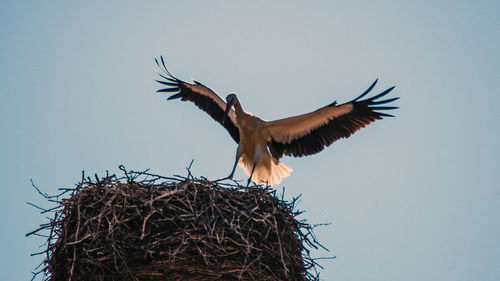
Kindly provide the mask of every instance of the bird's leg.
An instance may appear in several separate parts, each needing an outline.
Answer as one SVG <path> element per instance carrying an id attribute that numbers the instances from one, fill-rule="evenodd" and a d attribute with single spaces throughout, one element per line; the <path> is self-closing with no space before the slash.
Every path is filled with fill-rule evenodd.
<path id="1" fill-rule="evenodd" d="M 252 180 L 251 180 L 257 163 L 258 162 L 254 162 L 251 173 L 247 182 L 247 186 L 246 187 L 250 186 L 249 185 Z"/>
<path id="2" fill-rule="evenodd" d="M 236 159 L 236 160 L 233 167 L 231 172 L 229 176 L 215 180 L 215 182 L 221 181 L 223 180 L 232 179 L 234 175 L 235 170 L 238 162 L 238 159 Z"/>

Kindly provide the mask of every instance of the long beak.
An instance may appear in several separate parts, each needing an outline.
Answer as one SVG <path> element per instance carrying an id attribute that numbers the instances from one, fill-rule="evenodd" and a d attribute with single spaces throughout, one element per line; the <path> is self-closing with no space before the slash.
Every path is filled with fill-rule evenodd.
<path id="1" fill-rule="evenodd" d="M 223 116 L 222 123 L 223 124 L 224 124 L 226 119 L 227 119 L 229 110 L 230 110 L 233 104 L 232 102 L 228 103 L 227 103 L 225 111 Z"/>

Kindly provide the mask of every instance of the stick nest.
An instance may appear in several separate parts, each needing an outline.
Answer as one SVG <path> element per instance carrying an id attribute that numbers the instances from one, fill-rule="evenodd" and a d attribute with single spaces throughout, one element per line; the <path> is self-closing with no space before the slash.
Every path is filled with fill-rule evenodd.
<path id="1" fill-rule="evenodd" d="M 63 193 L 56 196 L 49 196 L 37 190 L 56 206 L 50 209 L 42 209 L 42 213 L 53 213 L 53 219 L 27 235 L 38 235 L 47 238 L 46 249 L 38 254 L 47 256 L 33 276 L 42 275 L 42 280 L 107 280 L 319 280 L 318 265 L 310 256 L 310 249 L 322 247 L 316 240 L 312 232 L 312 226 L 296 218 L 301 212 L 294 209 L 297 198 L 289 202 L 277 197 L 275 190 L 258 185 L 248 188 L 236 184 L 220 184 L 204 179 L 177 176 L 169 178 L 142 172 L 127 171 L 120 167 L 126 176 L 119 178 L 113 175 L 93 180 L 82 175 L 82 181 L 73 189 L 62 189 Z"/>

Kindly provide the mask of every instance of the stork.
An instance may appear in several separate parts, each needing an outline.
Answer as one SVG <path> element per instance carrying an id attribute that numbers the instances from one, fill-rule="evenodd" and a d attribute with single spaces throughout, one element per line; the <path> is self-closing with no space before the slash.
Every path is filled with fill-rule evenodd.
<path id="1" fill-rule="evenodd" d="M 292 169 L 279 161 L 283 155 L 298 157 L 315 154 L 319 152 L 340 138 L 347 138 L 357 131 L 378 119 L 395 116 L 379 111 L 392 110 L 398 107 L 380 105 L 396 101 L 399 97 L 382 100 L 378 100 L 390 92 L 394 86 L 373 97 L 361 100 L 375 87 L 378 79 L 361 95 L 347 103 L 339 104 L 336 101 L 315 111 L 305 114 L 273 121 L 265 121 L 243 110 L 242 106 L 235 93 L 229 94 L 226 98 L 226 102 L 208 87 L 196 81 L 192 84 L 183 81 L 173 76 L 166 67 L 162 56 L 161 65 L 155 57 L 156 63 L 163 73 L 157 72 L 164 80 L 155 80 L 166 87 L 156 91 L 173 93 L 167 100 L 179 99 L 192 102 L 224 127 L 238 145 L 234 165 L 229 175 L 216 181 L 232 179 L 238 163 L 248 176 L 247 186 L 253 181 L 258 184 L 264 183 L 271 186 L 279 183 L 292 172 Z"/>

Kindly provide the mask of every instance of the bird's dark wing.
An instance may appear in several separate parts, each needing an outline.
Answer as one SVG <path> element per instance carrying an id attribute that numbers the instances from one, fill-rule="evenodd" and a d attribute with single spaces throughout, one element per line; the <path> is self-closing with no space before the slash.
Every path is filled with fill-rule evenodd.
<path id="1" fill-rule="evenodd" d="M 266 125 L 270 139 L 268 142 L 268 146 L 271 153 L 277 159 L 281 158 L 284 154 L 289 156 L 300 157 L 317 153 L 337 140 L 341 138 L 346 138 L 374 121 L 383 117 L 394 117 L 391 115 L 379 111 L 395 109 L 399 107 L 378 106 L 392 102 L 399 98 L 394 98 L 383 100 L 377 100 L 388 94 L 395 87 L 392 87 L 373 97 L 363 100 L 359 100 L 371 91 L 377 82 L 377 79 L 365 92 L 355 99 L 341 105 L 337 105 L 336 102 L 310 113 L 274 121 L 267 122 Z"/>
<path id="2" fill-rule="evenodd" d="M 167 69 L 164 62 L 163 57 L 160 57 L 161 65 L 155 57 L 156 64 L 164 74 L 158 73 L 164 80 L 155 80 L 159 83 L 167 87 L 156 91 L 161 92 L 176 93 L 168 98 L 168 100 L 181 98 L 182 101 L 191 101 L 199 108 L 209 114 L 212 118 L 223 126 L 230 134 L 233 139 L 239 144 L 239 131 L 236 125 L 235 113 L 231 109 L 228 114 L 228 119 L 222 124 L 223 117 L 226 106 L 226 104 L 214 91 L 198 82 L 194 81 L 195 84 L 188 83 L 174 77 Z"/>

